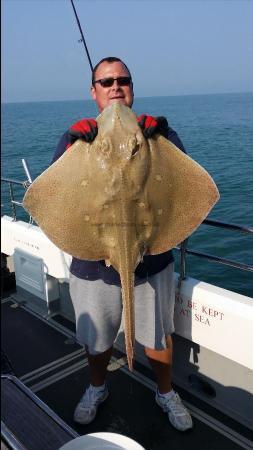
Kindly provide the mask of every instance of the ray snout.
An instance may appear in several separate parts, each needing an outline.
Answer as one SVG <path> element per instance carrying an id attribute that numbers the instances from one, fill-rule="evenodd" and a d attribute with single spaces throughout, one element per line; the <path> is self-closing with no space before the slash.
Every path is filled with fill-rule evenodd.
<path id="1" fill-rule="evenodd" d="M 99 115 L 97 119 L 99 130 L 102 134 L 106 134 L 112 132 L 115 128 L 119 129 L 120 128 L 127 133 L 129 132 L 133 134 L 139 130 L 139 128 L 135 114 L 130 108 L 123 105 L 121 103 L 115 102 L 106 108 L 103 113 Z"/>

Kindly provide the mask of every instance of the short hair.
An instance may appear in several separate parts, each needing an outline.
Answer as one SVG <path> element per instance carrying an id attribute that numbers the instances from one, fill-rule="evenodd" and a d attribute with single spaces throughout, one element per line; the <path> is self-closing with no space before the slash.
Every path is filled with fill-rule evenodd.
<path id="1" fill-rule="evenodd" d="M 120 62 L 124 65 L 128 72 L 130 76 L 132 76 L 131 75 L 130 71 L 125 63 L 120 59 L 116 57 L 106 57 L 102 59 L 96 64 L 97 65 L 93 68 L 92 75 L 92 85 L 94 85 L 95 79 L 95 75 L 98 68 L 103 62 L 113 63 L 114 62 Z"/>

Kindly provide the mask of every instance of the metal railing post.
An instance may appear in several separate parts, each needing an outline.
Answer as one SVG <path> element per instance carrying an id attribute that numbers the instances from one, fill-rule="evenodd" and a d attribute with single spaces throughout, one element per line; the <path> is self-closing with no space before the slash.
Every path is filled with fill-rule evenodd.
<path id="1" fill-rule="evenodd" d="M 180 274 L 179 274 L 177 286 L 176 291 L 176 300 L 179 301 L 180 301 L 180 293 L 182 282 L 186 277 L 186 254 L 188 238 L 180 244 Z"/>
<path id="2" fill-rule="evenodd" d="M 180 245 L 180 276 L 181 280 L 184 280 L 186 277 L 186 255 L 188 239 L 185 239 Z"/>
<path id="3" fill-rule="evenodd" d="M 16 221 L 17 221 L 16 208 L 15 204 L 14 203 L 14 195 L 13 191 L 12 182 L 9 182 L 9 190 L 11 205 L 13 216 L 13 220 Z"/>

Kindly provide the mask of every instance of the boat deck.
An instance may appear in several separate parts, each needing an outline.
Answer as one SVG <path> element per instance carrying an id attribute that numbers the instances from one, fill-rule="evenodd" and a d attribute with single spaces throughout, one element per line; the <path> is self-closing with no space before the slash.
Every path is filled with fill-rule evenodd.
<path id="1" fill-rule="evenodd" d="M 225 416 L 218 411 L 176 386 L 175 387 L 193 416 L 194 429 L 181 434 L 170 425 L 167 417 L 154 401 L 155 384 L 151 370 L 141 364 L 135 363 L 133 374 L 128 370 L 122 353 L 115 349 L 108 371 L 108 383 L 110 396 L 99 408 L 96 419 L 90 425 L 82 426 L 74 423 L 72 416 L 75 407 L 83 393 L 89 378 L 86 352 L 76 341 L 73 323 L 57 315 L 46 319 L 16 301 L 15 294 L 2 299 L 2 346 L 10 361 L 16 376 L 63 420 L 80 435 L 103 431 L 121 433 L 137 441 L 147 450 L 177 450 L 187 448 L 211 450 L 217 449 L 232 450 L 252 448 L 250 430 Z M 30 450 L 41 450 L 38 443 L 36 447 L 31 445 Z M 49 444 L 48 449 L 57 450 Z"/>

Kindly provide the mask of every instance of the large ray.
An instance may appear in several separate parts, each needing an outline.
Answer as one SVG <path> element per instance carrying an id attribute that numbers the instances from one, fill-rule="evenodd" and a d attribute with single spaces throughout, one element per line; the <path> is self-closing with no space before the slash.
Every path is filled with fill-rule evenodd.
<path id="1" fill-rule="evenodd" d="M 131 109 L 118 103 L 114 103 L 103 111 L 98 117 L 98 134 L 94 142 L 89 144 L 79 140 L 57 161 L 38 177 L 29 188 L 25 196 L 23 205 L 52 242 L 62 250 L 75 257 L 88 260 L 104 260 L 119 272 L 121 281 L 125 329 L 125 339 L 129 368 L 132 369 L 134 342 L 134 271 L 145 253 L 156 254 L 169 250 L 189 236 L 201 223 L 219 198 L 217 187 L 208 173 L 198 164 L 162 136 L 146 140 L 137 124 L 136 117 Z"/>

